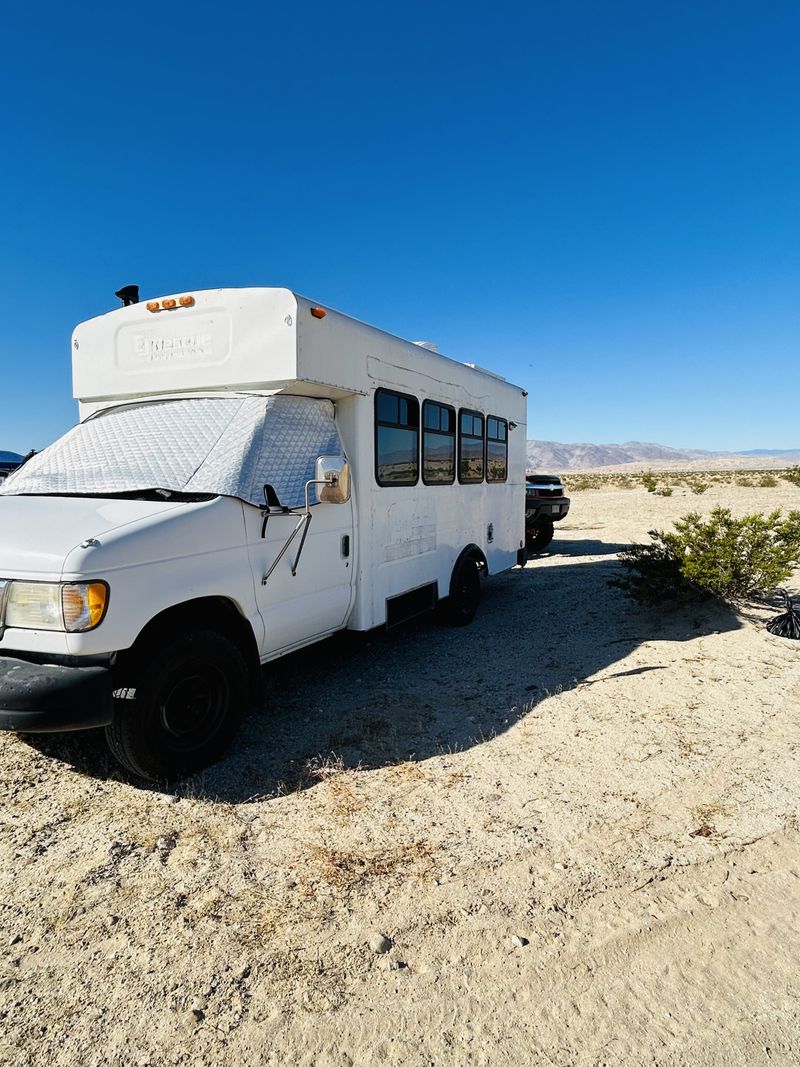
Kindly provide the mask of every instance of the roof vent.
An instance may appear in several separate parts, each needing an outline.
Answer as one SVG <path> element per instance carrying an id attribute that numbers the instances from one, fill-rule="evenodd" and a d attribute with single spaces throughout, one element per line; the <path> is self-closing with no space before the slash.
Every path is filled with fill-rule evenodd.
<path id="1" fill-rule="evenodd" d="M 439 352 L 438 346 L 436 343 L 428 341 L 414 341 L 413 343 L 418 346 L 429 351 L 434 352 Z"/>

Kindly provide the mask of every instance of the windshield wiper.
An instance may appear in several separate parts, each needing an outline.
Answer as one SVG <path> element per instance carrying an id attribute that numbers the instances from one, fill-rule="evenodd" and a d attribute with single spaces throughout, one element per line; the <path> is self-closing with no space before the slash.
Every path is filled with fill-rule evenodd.
<path id="1" fill-rule="evenodd" d="M 139 500 L 159 502 L 203 502 L 215 499 L 219 494 L 207 493 L 185 492 L 158 488 L 147 488 L 149 489 L 131 490 L 114 492 L 110 491 L 93 493 L 65 492 L 56 491 L 39 493 L 35 492 L 22 493 L 13 495 L 72 498 L 112 499 L 127 500 Z"/>

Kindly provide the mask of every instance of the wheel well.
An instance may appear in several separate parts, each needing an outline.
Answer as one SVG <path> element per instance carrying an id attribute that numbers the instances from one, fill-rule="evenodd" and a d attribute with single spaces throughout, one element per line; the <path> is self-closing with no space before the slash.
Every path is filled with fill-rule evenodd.
<path id="1" fill-rule="evenodd" d="M 163 641 L 165 635 L 174 636 L 178 633 L 194 630 L 209 629 L 225 635 L 235 643 L 243 655 L 248 666 L 249 681 L 254 698 L 260 693 L 262 681 L 258 648 L 251 626 L 231 601 L 223 597 L 205 597 L 187 601 L 164 610 L 148 622 L 129 649 L 119 653 L 115 665 L 115 673 L 119 688 L 135 684 L 133 680 Z"/>
<path id="2" fill-rule="evenodd" d="M 468 560 L 473 560 L 476 564 L 480 572 L 485 578 L 489 573 L 488 563 L 484 554 L 480 547 L 473 543 L 464 547 L 457 558 L 453 567 L 449 592 L 452 596 L 455 579 L 459 569 L 464 562 Z"/>

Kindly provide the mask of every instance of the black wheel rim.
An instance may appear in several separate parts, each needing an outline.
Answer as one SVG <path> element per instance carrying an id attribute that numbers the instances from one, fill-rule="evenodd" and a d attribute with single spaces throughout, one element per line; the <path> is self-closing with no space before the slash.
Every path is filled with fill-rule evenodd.
<path id="1" fill-rule="evenodd" d="M 165 695 L 159 704 L 160 724 L 171 750 L 187 753 L 203 745 L 217 734 L 225 720 L 229 704 L 229 686 L 224 673 L 213 664 L 198 662 L 186 666 L 181 673 L 166 689 Z"/>

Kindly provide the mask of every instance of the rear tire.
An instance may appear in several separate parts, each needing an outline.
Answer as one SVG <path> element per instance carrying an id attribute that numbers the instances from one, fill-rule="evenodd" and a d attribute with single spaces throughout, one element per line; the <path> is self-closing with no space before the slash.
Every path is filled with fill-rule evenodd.
<path id="1" fill-rule="evenodd" d="M 105 728 L 109 749 L 120 764 L 135 775 L 148 780 L 167 783 L 198 771 L 219 760 L 237 733 L 248 698 L 248 674 L 245 659 L 237 645 L 223 634 L 209 630 L 185 634 L 172 640 L 142 667 L 136 688 L 118 691 L 112 723 Z"/>
<path id="2" fill-rule="evenodd" d="M 476 613 L 480 599 L 480 578 L 479 565 L 475 559 L 468 557 L 461 562 L 453 576 L 450 595 L 445 603 L 444 612 L 444 620 L 452 626 L 463 626 L 472 622 Z"/>
<path id="3" fill-rule="evenodd" d="M 543 551 L 552 541 L 554 534 L 554 524 L 550 521 L 546 521 L 526 530 L 526 546 L 529 552 L 537 553 Z"/>

